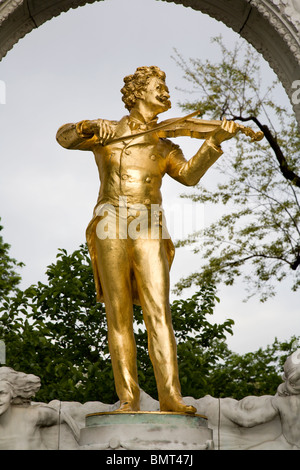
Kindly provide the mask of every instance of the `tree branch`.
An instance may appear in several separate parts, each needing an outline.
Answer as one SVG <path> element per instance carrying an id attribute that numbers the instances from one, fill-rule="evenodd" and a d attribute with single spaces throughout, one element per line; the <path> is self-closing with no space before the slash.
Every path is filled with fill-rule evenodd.
<path id="1" fill-rule="evenodd" d="M 239 120 L 243 122 L 249 121 L 253 121 L 260 129 L 264 133 L 265 137 L 273 151 L 279 164 L 280 171 L 285 178 L 286 179 L 292 182 L 295 186 L 300 187 L 300 176 L 296 174 L 293 170 L 290 169 L 287 161 L 276 139 L 273 135 L 268 126 L 261 123 L 257 118 L 253 116 L 246 118 L 239 116 L 233 116 L 233 120 Z"/>
<path id="2" fill-rule="evenodd" d="M 300 255 L 298 255 L 296 259 L 293 263 L 290 264 L 292 270 L 297 270 L 297 269 L 300 264 Z"/>

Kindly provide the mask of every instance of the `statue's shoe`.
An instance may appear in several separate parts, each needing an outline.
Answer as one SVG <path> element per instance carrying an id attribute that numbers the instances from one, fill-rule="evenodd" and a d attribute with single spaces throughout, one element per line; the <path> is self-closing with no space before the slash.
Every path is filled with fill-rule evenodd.
<path id="1" fill-rule="evenodd" d="M 191 414 L 195 414 L 197 410 L 194 406 L 190 405 L 186 405 L 182 400 L 178 399 L 170 399 L 162 403 L 160 403 L 160 411 L 163 412 L 173 412 Z"/>
<path id="2" fill-rule="evenodd" d="M 139 411 L 139 407 L 138 407 L 135 405 L 134 405 L 128 401 L 121 401 L 120 404 L 119 408 L 114 411 L 117 412 L 124 412 Z"/>

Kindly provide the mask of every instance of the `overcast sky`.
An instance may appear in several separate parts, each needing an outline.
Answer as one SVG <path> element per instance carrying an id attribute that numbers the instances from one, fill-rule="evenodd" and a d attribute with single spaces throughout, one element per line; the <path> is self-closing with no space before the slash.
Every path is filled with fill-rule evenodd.
<path id="1" fill-rule="evenodd" d="M 153 0 L 107 0 L 70 11 L 46 23 L 22 39 L 0 63 L 0 79 L 6 83 L 6 104 L 0 104 L 0 156 L 1 162 L 0 185 L 0 213 L 3 237 L 11 246 L 10 254 L 27 265 L 22 271 L 23 287 L 45 279 L 46 266 L 55 261 L 58 248 L 66 248 L 70 253 L 85 241 L 85 229 L 91 218 L 99 187 L 98 176 L 92 152 L 66 151 L 56 143 L 55 134 L 61 124 L 96 118 L 119 119 L 126 113 L 121 98 L 120 90 L 123 85 L 123 77 L 135 71 L 136 67 L 143 65 L 157 65 L 166 72 L 173 106 L 162 118 L 164 119 L 183 115 L 177 104 L 187 96 L 176 88 L 186 88 L 189 84 L 182 79 L 182 71 L 171 57 L 175 48 L 185 57 L 219 58 L 219 50 L 210 41 L 211 37 L 222 34 L 227 47 L 243 41 L 238 35 L 219 22 L 189 8 Z M 276 335 L 281 340 L 289 339 L 293 334 L 300 335 L 299 314 L 299 294 L 291 293 L 288 282 L 282 283 L 274 300 L 261 305 L 257 298 L 243 304 L 246 293 L 242 284 L 219 290 L 221 302 L 211 320 L 222 322 L 229 317 L 235 320 L 234 336 L 228 339 L 229 346 L 236 352 L 244 353 L 272 343 Z M 212 208 L 191 205 L 178 197 L 188 189 L 166 176 L 163 185 L 164 204 L 172 238 L 176 240 L 201 227 L 209 218 Z M 196 269 L 200 259 L 189 248 L 177 250 L 171 273 L 171 285 Z M 188 138 L 178 140 L 187 158 L 191 157 L 202 143 Z M 275 77 L 268 65 L 261 60 L 266 83 Z M 216 175 L 213 169 L 204 176 L 203 183 Z M 183 293 L 186 298 L 191 291 Z M 282 101 L 287 99 L 282 92 Z"/>

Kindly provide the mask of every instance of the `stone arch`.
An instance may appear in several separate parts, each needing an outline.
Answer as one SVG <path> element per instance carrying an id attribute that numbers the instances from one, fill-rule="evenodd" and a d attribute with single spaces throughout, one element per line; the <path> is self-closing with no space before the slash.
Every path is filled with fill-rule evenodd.
<path id="1" fill-rule="evenodd" d="M 279 78 L 290 99 L 300 126 L 300 0 L 160 0 L 185 6 L 202 12 L 222 22 L 227 26 L 231 28 L 250 43 L 262 54 Z M 103 0 L 42 0 L 4 0 L 0 6 L 0 61 L 19 39 L 48 20 L 70 9 Z"/>

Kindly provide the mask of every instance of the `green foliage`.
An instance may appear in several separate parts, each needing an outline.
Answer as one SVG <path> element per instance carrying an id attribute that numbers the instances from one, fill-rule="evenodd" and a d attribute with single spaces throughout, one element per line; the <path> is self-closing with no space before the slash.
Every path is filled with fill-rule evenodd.
<path id="1" fill-rule="evenodd" d="M 214 285 L 204 286 L 194 295 L 190 299 L 184 300 L 175 300 L 171 306 L 173 326 L 177 343 L 179 370 L 180 379 L 183 394 L 199 397 L 206 393 L 207 387 L 207 378 L 216 363 L 223 358 L 224 342 L 226 338 L 226 334 L 232 334 L 232 330 L 233 320 L 228 320 L 221 324 L 213 324 L 208 321 L 207 316 L 213 314 L 215 303 L 219 301 L 216 295 L 216 291 Z M 144 328 L 139 328 L 136 338 L 137 343 L 140 380 L 140 387 L 153 397 L 157 397 L 156 386 L 152 368 L 147 349 L 147 334 Z M 138 325 L 142 325 L 142 317 L 141 313 L 135 317 Z"/>
<path id="2" fill-rule="evenodd" d="M 189 299 L 176 301 L 172 305 L 172 309 L 174 328 L 178 346 L 179 370 L 180 378 L 182 386 L 182 392 L 185 396 L 189 395 L 197 398 L 208 393 L 209 387 L 209 377 L 216 364 L 225 357 L 223 354 L 227 334 L 233 334 L 232 330 L 233 320 L 228 319 L 222 324 L 210 323 L 207 317 L 213 314 L 215 303 L 220 301 L 216 295 L 216 288 L 211 285 L 201 287 L 197 293 Z"/>
<path id="3" fill-rule="evenodd" d="M 4 298 L 0 310 L 0 339 L 6 343 L 7 365 L 17 370 L 38 375 L 41 379 L 42 386 L 36 397 L 37 401 L 48 402 L 54 399 L 79 402 L 96 401 L 115 403 L 118 399 L 115 393 L 113 375 L 107 345 L 107 332 L 104 306 L 96 301 L 92 269 L 86 245 L 82 245 L 70 255 L 64 250 L 59 251 L 56 262 L 50 265 L 47 270 L 48 283 L 34 285 L 23 291 L 17 290 L 14 295 Z M 178 347 L 179 371 L 183 395 L 197 398 L 207 394 L 218 397 L 229 396 L 236 398 L 249 395 L 274 394 L 279 383 L 284 360 L 293 350 L 292 341 L 280 344 L 276 341 L 271 347 L 241 356 L 228 350 L 225 336 L 232 334 L 233 320 L 227 320 L 222 324 L 211 323 L 207 318 L 213 314 L 217 298 L 215 285 L 205 285 L 189 299 L 174 301 L 171 306 L 173 323 Z M 138 354 L 139 383 L 142 389 L 154 398 L 157 398 L 156 385 L 147 349 L 147 337 L 140 308 L 135 307 L 135 332 Z"/>
<path id="4" fill-rule="evenodd" d="M 186 196 L 209 207 L 215 204 L 221 215 L 207 227 L 185 240 L 179 242 L 178 246 L 192 244 L 203 261 L 199 272 L 193 273 L 177 285 L 177 293 L 194 283 L 198 285 L 210 282 L 222 282 L 231 286 L 238 277 L 242 277 L 250 289 L 250 294 L 259 294 L 262 301 L 275 294 L 276 284 L 289 275 L 292 290 L 297 290 L 300 285 L 300 219 L 299 190 L 300 186 L 299 169 L 300 135 L 294 115 L 282 106 L 278 105 L 273 97 L 279 89 L 276 82 L 266 85 L 262 83 L 259 56 L 249 45 L 227 50 L 220 37 L 213 40 L 221 48 L 221 60 L 215 64 L 210 61 L 203 62 L 199 59 L 191 59 L 188 63 L 177 53 L 177 61 L 197 97 L 192 101 L 187 101 L 180 105 L 186 110 L 200 109 L 205 119 L 233 119 L 264 131 L 265 140 L 254 143 L 241 134 L 223 146 L 225 153 L 211 171 L 207 186 L 199 183 L 194 194 Z"/>
<path id="5" fill-rule="evenodd" d="M 213 395 L 219 397 L 231 397 L 237 399 L 241 399 L 246 396 L 250 396 L 275 395 L 278 386 L 282 381 L 282 375 L 284 363 L 287 358 L 295 349 L 295 344 L 299 344 L 299 338 L 293 337 L 288 341 L 279 342 L 276 337 L 273 344 L 268 346 L 264 349 L 261 348 L 256 351 L 241 355 L 228 351 L 223 363 L 218 363 L 212 372 L 210 379 L 210 385 L 213 391 Z"/>
<path id="6" fill-rule="evenodd" d="M 60 250 L 57 256 L 57 262 L 47 268 L 48 284 L 39 283 L 30 287 L 23 292 L 19 291 L 15 297 L 8 300 L 3 307 L 0 322 L 0 335 L 6 343 L 7 364 L 17 370 L 36 374 L 41 378 L 42 386 L 37 396 L 38 401 L 46 401 L 54 398 L 79 401 L 96 400 L 110 401 L 116 399 L 111 368 L 107 346 L 107 334 L 105 312 L 102 304 L 96 303 L 92 270 L 86 245 L 82 246 L 69 256 L 65 250 Z"/>
<path id="7" fill-rule="evenodd" d="M 0 302 L 3 297 L 7 295 L 11 292 L 15 290 L 19 283 L 21 279 L 20 275 L 15 270 L 23 266 L 23 263 L 18 262 L 13 258 L 10 257 L 9 254 L 10 245 L 4 242 L 2 236 L 0 236 Z M 0 232 L 4 229 L 0 224 Z"/>
<path id="8" fill-rule="evenodd" d="M 4 340 L 7 348 L 7 365 L 17 370 L 36 374 L 41 378 L 42 386 L 36 398 L 40 401 L 48 401 L 54 398 L 84 402 L 91 400 L 98 400 L 111 403 L 117 401 L 107 344 L 107 332 L 104 306 L 96 301 L 92 269 L 86 245 L 83 245 L 69 256 L 65 250 L 59 250 L 56 262 L 50 265 L 46 272 L 48 279 L 48 284 L 39 283 L 6 299 L 1 309 L 0 328 L 0 338 Z M 226 333 L 232 333 L 233 320 L 228 320 L 222 325 L 210 324 L 206 317 L 212 314 L 216 300 L 215 289 L 212 285 L 201 288 L 191 299 L 175 301 L 172 305 L 172 315 L 177 342 L 180 372 L 184 393 L 198 395 L 205 389 L 206 377 L 212 367 L 221 357 L 219 344 L 225 339 Z M 156 384 L 147 349 L 147 337 L 140 308 L 135 307 L 135 333 L 137 346 L 140 386 L 149 394 L 156 398 Z"/>

